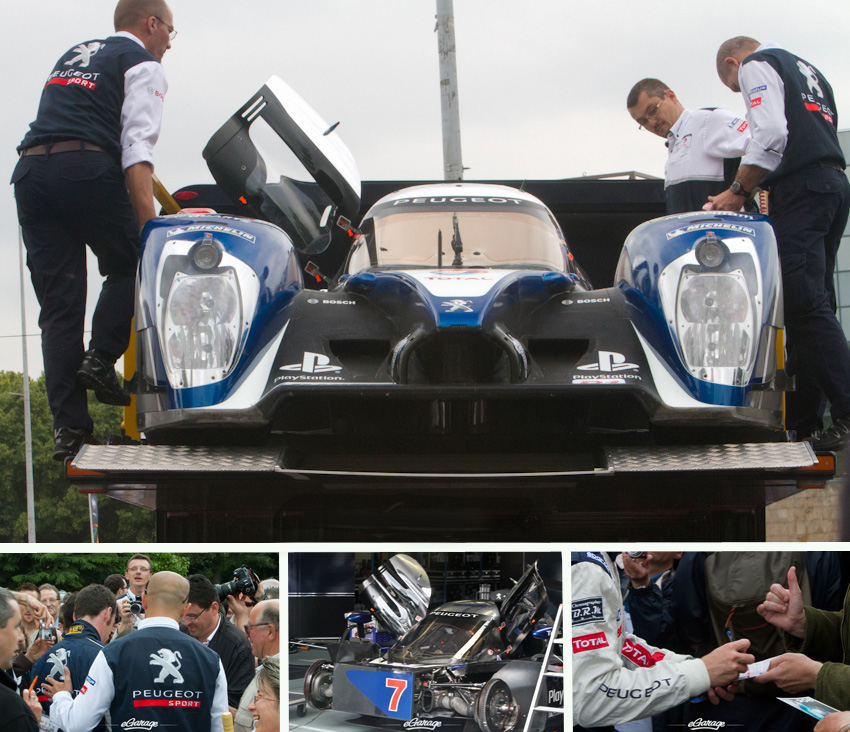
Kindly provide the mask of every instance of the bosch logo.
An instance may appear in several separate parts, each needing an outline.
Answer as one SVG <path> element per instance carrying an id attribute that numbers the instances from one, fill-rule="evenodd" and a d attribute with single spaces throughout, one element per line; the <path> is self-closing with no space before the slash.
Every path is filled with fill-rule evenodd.
<path id="1" fill-rule="evenodd" d="M 601 298 L 587 298 L 578 300 L 574 300 L 568 299 L 562 300 L 562 305 L 573 305 L 606 303 L 610 303 L 611 299 L 607 297 Z"/>

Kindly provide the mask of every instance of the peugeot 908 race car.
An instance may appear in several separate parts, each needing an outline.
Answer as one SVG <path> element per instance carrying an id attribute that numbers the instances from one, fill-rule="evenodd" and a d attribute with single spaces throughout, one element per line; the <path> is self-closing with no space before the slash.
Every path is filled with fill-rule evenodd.
<path id="1" fill-rule="evenodd" d="M 765 216 L 710 212 L 670 216 L 643 223 L 627 237 L 612 286 L 594 289 L 575 260 L 555 218 L 540 200 L 518 189 L 482 183 L 443 183 L 399 190 L 379 200 L 358 223 L 360 181 L 353 160 L 339 138 L 285 83 L 273 77 L 211 139 L 204 152 L 219 187 L 252 218 L 194 209 L 154 219 L 145 226 L 135 322 L 139 341 L 136 387 L 139 428 L 152 444 L 295 444 L 304 439 L 348 441 L 366 450 L 448 453 L 453 451 L 526 452 L 604 441 L 642 443 L 770 441 L 782 427 L 781 285 L 773 229 Z M 276 173 L 267 149 L 284 141 L 319 183 L 312 190 Z M 334 246 L 349 248 L 340 271 L 324 272 L 313 261 Z"/>
<path id="2" fill-rule="evenodd" d="M 431 589 L 426 572 L 408 555 L 395 555 L 362 584 L 364 594 L 377 621 L 396 640 L 383 650 L 375 643 L 361 637 L 344 639 L 330 648 L 332 661 L 315 661 L 304 677 L 304 693 L 309 706 L 401 721 L 418 720 L 413 726 L 437 727 L 422 720 L 473 719 L 484 732 L 506 732 L 523 729 L 530 711 L 538 678 L 542 679 L 535 706 L 563 709 L 563 662 L 560 653 L 549 656 L 548 675 L 541 675 L 547 643 L 552 627 L 544 622 L 549 597 L 536 565 L 531 565 L 500 603 L 478 600 L 449 602 L 427 612 Z M 530 729 L 540 732 L 552 712 L 543 710 L 532 715 Z"/>

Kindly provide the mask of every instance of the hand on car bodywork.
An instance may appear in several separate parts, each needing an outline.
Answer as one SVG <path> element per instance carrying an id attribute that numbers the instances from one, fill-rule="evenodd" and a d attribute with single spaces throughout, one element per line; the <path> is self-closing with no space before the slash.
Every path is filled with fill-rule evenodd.
<path id="1" fill-rule="evenodd" d="M 794 694 L 799 694 L 815 688 L 817 676 L 823 664 L 813 660 L 801 653 L 786 653 L 771 659 L 769 670 L 754 679 L 759 683 L 775 682 L 784 691 Z"/>
<path id="2" fill-rule="evenodd" d="M 803 607 L 802 592 L 796 577 L 796 567 L 791 567 L 788 572 L 788 589 L 776 583 L 771 586 L 764 602 L 759 605 L 757 610 L 769 623 L 797 638 L 805 638 L 806 630 L 806 617 Z"/>
<path id="3" fill-rule="evenodd" d="M 708 671 L 712 688 L 724 687 L 737 680 L 738 676 L 746 670 L 748 664 L 754 663 L 755 659 L 753 655 L 745 652 L 750 644 L 749 639 L 740 639 L 723 645 L 701 658 Z"/>

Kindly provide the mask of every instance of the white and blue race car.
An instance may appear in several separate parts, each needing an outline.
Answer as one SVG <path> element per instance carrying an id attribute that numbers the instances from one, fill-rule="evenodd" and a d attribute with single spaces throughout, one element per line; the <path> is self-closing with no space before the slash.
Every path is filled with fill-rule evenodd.
<path id="1" fill-rule="evenodd" d="M 210 140 L 204 154 L 220 189 L 250 217 L 193 209 L 151 220 L 144 231 L 137 304 L 138 365 L 135 383 L 139 427 L 150 444 L 286 445 L 321 444 L 324 452 L 442 455 L 480 453 L 498 457 L 604 444 L 648 445 L 772 441 L 783 437 L 782 296 L 774 233 L 766 216 L 699 211 L 647 221 L 627 236 L 612 285 L 595 290 L 576 261 L 554 216 L 540 200 L 519 189 L 480 183 L 441 183 L 398 190 L 377 201 L 359 221 L 360 181 L 352 157 L 335 133 L 282 81 L 272 77 Z M 318 182 L 312 188 L 275 174 L 268 149 L 285 142 Z M 324 272 L 311 261 L 340 246 L 349 250 L 339 271 Z"/>

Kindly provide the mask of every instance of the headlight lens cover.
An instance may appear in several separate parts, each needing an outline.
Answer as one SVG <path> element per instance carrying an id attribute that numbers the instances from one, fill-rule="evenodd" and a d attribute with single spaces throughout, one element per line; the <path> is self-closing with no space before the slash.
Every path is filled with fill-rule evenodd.
<path id="1" fill-rule="evenodd" d="M 166 357 L 170 371 L 190 370 L 217 371 L 224 375 L 232 364 L 241 335 L 242 316 L 238 283 L 233 272 L 229 271 L 218 275 L 189 275 L 182 273 L 176 274 L 167 298 L 164 323 L 167 348 Z"/>
<path id="2" fill-rule="evenodd" d="M 217 383 L 229 375 L 239 358 L 256 310 L 259 291 L 259 279 L 251 267 L 241 260 L 218 247 L 221 263 L 209 270 L 200 269 L 192 257 L 198 250 L 193 241 L 173 240 L 166 244 L 160 259 L 157 274 L 157 317 L 159 340 L 167 377 L 172 388 L 183 389 Z"/>
<path id="3" fill-rule="evenodd" d="M 676 327 L 687 366 L 700 378 L 716 381 L 710 372 L 714 369 L 731 369 L 747 371 L 752 362 L 754 341 L 753 336 L 754 328 L 753 307 L 744 277 L 740 271 L 727 274 L 715 274 L 683 273 L 677 302 Z"/>
<path id="4" fill-rule="evenodd" d="M 679 346 L 681 357 L 690 374 L 697 379 L 723 385 L 744 386 L 749 382 L 754 366 L 763 307 L 762 285 L 757 253 L 750 239 L 741 237 L 715 242 L 709 241 L 671 262 L 659 276 L 659 286 L 663 310 L 671 332 Z"/>

